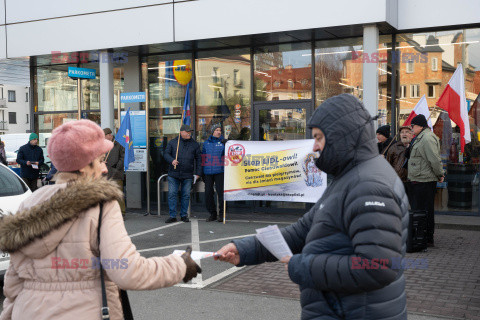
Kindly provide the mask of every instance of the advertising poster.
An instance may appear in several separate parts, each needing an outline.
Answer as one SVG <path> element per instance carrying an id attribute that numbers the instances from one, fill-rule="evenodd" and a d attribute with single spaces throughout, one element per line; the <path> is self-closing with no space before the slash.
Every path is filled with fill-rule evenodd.
<path id="1" fill-rule="evenodd" d="M 138 111 L 134 110 L 130 110 L 130 115 L 132 131 L 132 139 L 134 148 L 146 148 L 146 141 L 147 143 L 146 134 L 146 114 L 144 110 L 140 110 Z M 121 122 L 125 118 L 126 111 L 121 111 Z"/>
<path id="2" fill-rule="evenodd" d="M 318 155 L 312 151 L 314 140 L 309 138 L 304 140 L 268 141 L 228 141 L 225 148 L 225 190 L 224 197 L 225 201 L 249 200 L 266 200 L 316 203 L 327 187 L 327 175 L 315 166 L 315 160 Z"/>

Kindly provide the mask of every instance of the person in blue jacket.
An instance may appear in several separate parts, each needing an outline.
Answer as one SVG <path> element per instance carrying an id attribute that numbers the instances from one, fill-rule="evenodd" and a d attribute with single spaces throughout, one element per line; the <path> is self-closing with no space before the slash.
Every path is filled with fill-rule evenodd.
<path id="1" fill-rule="evenodd" d="M 333 178 L 331 183 L 315 205 L 295 223 L 282 229 L 281 232 L 292 252 L 293 256 L 284 256 L 281 260 L 287 268 L 290 279 L 299 286 L 301 292 L 302 320 L 365 319 L 373 320 L 378 319 L 400 320 L 407 319 L 405 284 L 402 261 L 405 255 L 408 223 L 408 201 L 402 181 L 383 156 L 379 155 L 375 137 L 374 121 L 361 102 L 352 95 L 342 94 L 327 99 L 315 111 L 307 124 L 314 138 L 313 151 L 321 153 L 314 164 Z M 278 260 L 253 236 L 235 240 L 219 250 L 215 259 L 229 262 L 238 266 L 258 264 Z"/>
<path id="2" fill-rule="evenodd" d="M 214 192 L 214 185 L 217 193 L 219 207 L 218 222 L 223 222 L 223 203 L 224 181 L 224 163 L 225 147 L 220 123 L 212 126 L 212 135 L 204 142 L 202 150 L 202 163 L 205 185 L 205 196 L 206 206 L 210 216 L 205 220 L 208 222 L 217 220 L 217 209 L 215 205 Z"/>
<path id="3" fill-rule="evenodd" d="M 43 150 L 38 146 L 38 135 L 35 133 L 31 133 L 29 137 L 29 142 L 21 147 L 18 152 L 16 161 L 21 167 L 21 177 L 25 182 L 33 193 L 38 187 L 38 180 L 40 171 L 40 167 L 44 162 Z"/>

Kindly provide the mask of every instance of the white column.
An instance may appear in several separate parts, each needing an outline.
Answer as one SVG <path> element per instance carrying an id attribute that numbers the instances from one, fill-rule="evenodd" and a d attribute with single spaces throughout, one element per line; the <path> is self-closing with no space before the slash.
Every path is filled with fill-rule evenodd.
<path id="1" fill-rule="evenodd" d="M 365 62 L 363 65 L 363 102 L 366 109 L 370 112 L 371 116 L 375 116 L 378 112 L 378 62 Z M 377 53 L 379 42 L 379 31 L 377 25 L 365 25 L 363 33 L 363 53 L 368 55 L 369 58 L 372 57 L 372 53 Z"/>
<path id="2" fill-rule="evenodd" d="M 113 67 L 113 63 L 110 56 L 108 51 L 104 50 L 100 52 L 99 59 L 100 81 L 100 101 L 101 123 L 101 128 L 110 128 L 114 131 L 114 98 Z"/>

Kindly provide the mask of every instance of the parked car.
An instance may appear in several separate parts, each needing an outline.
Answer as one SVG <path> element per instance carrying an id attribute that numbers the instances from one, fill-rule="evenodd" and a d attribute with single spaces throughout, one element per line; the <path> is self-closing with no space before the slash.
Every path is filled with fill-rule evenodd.
<path id="1" fill-rule="evenodd" d="M 25 183 L 16 173 L 6 166 L 0 163 L 0 212 L 3 214 L 15 214 L 23 200 L 30 196 L 32 192 Z M 2 281 L 5 273 L 9 265 L 10 258 L 8 254 L 0 251 L 0 281 Z"/>

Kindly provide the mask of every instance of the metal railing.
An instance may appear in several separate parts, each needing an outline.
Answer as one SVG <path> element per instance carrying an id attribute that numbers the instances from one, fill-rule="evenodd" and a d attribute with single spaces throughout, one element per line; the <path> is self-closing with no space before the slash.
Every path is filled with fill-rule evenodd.
<path id="1" fill-rule="evenodd" d="M 8 130 L 8 125 L 6 124 L 9 124 L 5 121 L 0 121 L 0 130 Z"/>

